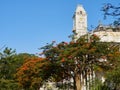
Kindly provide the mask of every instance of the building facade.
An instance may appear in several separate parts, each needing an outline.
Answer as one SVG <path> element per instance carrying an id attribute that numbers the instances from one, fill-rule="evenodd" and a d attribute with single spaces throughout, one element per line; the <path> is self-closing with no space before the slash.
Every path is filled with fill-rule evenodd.
<path id="1" fill-rule="evenodd" d="M 87 14 L 85 10 L 82 5 L 78 5 L 73 16 L 73 26 L 74 40 L 76 40 L 82 36 L 86 34 L 88 34 L 87 25 Z M 89 32 L 89 33 L 98 35 L 99 36 L 101 41 L 106 42 L 115 42 L 120 43 L 120 26 L 115 27 L 108 25 L 99 24 L 92 32 Z"/>

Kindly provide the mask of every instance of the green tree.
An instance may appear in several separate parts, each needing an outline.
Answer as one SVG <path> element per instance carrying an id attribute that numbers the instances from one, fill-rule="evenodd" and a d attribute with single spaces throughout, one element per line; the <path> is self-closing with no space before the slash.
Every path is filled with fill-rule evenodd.
<path id="1" fill-rule="evenodd" d="M 16 74 L 16 69 L 22 65 L 25 61 L 27 58 L 34 57 L 35 55 L 28 54 L 26 53 L 16 54 L 16 51 L 11 49 L 11 48 L 6 47 L 3 51 L 4 52 L 0 53 L 0 78 L 5 79 L 13 79 L 14 77 L 15 72 Z"/>
<path id="2" fill-rule="evenodd" d="M 5 79 L 12 79 L 13 78 L 12 73 L 13 72 L 12 69 L 14 66 L 12 66 L 14 55 L 16 54 L 14 49 L 13 51 L 11 48 L 6 47 L 4 51 L 2 52 L 4 53 L 0 53 L 0 78 Z"/>
<path id="3" fill-rule="evenodd" d="M 0 53 L 0 89 L 5 90 L 11 90 L 15 89 L 20 88 L 18 85 L 17 80 L 16 82 L 15 75 L 16 73 L 18 68 L 24 63 L 27 58 L 34 57 L 35 55 L 28 54 L 26 53 L 16 54 L 16 51 L 11 49 L 11 48 L 6 47 L 3 51 L 3 52 Z"/>
<path id="4" fill-rule="evenodd" d="M 111 90 L 111 89 L 118 90 L 119 90 L 120 86 L 120 65 L 119 67 L 120 61 L 120 56 L 119 51 L 120 53 L 119 49 L 120 51 L 120 45 L 116 43 L 117 44 L 112 46 L 116 47 L 113 49 L 118 49 L 113 51 L 115 51 L 114 56 L 116 56 L 116 57 L 112 64 L 115 64 L 115 67 L 107 73 L 106 79 L 106 83 L 105 86 L 106 86 Z M 120 5 L 116 6 L 110 3 L 105 4 L 102 8 L 103 13 L 104 12 L 105 19 L 108 17 L 113 16 L 111 17 L 115 17 L 115 19 L 112 25 L 114 25 L 112 26 L 119 30 L 120 28 L 119 29 L 120 25 Z"/>

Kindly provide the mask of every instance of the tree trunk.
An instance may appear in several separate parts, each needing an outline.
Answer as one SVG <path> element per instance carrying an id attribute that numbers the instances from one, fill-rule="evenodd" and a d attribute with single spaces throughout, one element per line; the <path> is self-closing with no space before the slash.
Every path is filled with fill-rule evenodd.
<path id="1" fill-rule="evenodd" d="M 76 74 L 75 76 L 75 80 L 76 84 L 75 82 L 76 86 L 76 90 L 81 90 L 81 78 L 80 74 Z"/>
<path id="2" fill-rule="evenodd" d="M 73 79 L 74 81 L 73 86 L 74 84 L 73 89 L 76 90 L 76 81 L 74 76 Z"/>

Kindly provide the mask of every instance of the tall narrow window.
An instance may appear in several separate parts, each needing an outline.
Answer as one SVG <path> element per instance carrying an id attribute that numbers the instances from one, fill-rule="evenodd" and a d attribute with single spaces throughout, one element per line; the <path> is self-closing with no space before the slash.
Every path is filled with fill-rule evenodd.
<path id="1" fill-rule="evenodd" d="M 82 11 L 80 11 L 80 14 L 82 14 Z"/>

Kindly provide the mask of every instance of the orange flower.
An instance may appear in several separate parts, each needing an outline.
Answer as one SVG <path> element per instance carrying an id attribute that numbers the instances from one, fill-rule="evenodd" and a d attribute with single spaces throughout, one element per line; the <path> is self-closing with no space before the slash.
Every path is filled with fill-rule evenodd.
<path id="1" fill-rule="evenodd" d="M 67 57 L 70 59 L 73 57 L 71 56 Z"/>
<path id="2" fill-rule="evenodd" d="M 118 52 L 115 52 L 116 55 L 120 55 L 120 52 L 116 51 Z"/>
<path id="3" fill-rule="evenodd" d="M 114 55 L 112 54 L 108 54 L 109 57 L 112 57 Z"/>
<path id="4" fill-rule="evenodd" d="M 66 59 L 62 58 L 61 62 L 65 62 L 65 60 Z"/>
<path id="5" fill-rule="evenodd" d="M 70 44 L 74 44 L 73 40 L 72 42 L 71 40 Z"/>
<path id="6" fill-rule="evenodd" d="M 90 44 L 88 43 L 86 43 L 85 46 L 87 48 L 89 48 Z"/>

